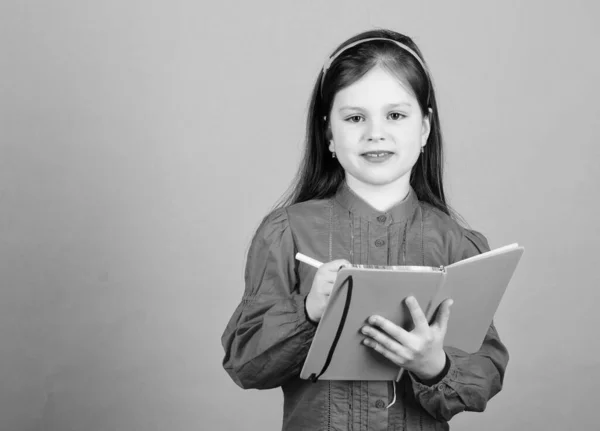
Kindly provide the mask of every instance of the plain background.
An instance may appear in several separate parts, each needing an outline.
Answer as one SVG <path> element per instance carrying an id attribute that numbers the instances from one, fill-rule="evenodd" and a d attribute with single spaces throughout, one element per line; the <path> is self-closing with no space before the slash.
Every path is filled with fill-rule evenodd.
<path id="1" fill-rule="evenodd" d="M 453 430 L 507 430 L 591 429 L 597 421 L 599 373 L 599 184 L 600 136 L 597 128 L 600 66 L 597 57 L 599 7 L 592 1 L 405 2 L 401 1 L 289 1 L 218 2 L 137 0 L 0 1 L 0 431 L 205 430 L 276 430 L 282 422 L 282 392 L 242 390 L 222 370 L 221 334 L 242 293 L 245 253 L 254 229 L 290 183 L 300 158 L 309 93 L 325 58 L 343 40 L 363 30 L 384 26 L 410 35 L 420 45 L 434 75 L 447 147 L 447 186 L 451 204 L 496 247 L 517 241 L 527 249 L 495 320 L 511 355 L 504 388 L 483 414 L 463 413 L 451 421 Z"/>

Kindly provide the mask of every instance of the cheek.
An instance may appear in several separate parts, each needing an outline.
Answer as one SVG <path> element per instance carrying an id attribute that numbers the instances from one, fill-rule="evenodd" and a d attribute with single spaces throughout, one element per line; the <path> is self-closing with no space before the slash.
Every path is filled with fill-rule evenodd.
<path id="1" fill-rule="evenodd" d="M 353 142 L 357 142 L 361 135 L 359 128 L 345 127 L 342 126 L 332 129 L 332 138 L 337 144 L 344 145 L 345 147 L 349 146 Z"/>
<path id="2" fill-rule="evenodd" d="M 394 130 L 396 138 L 404 142 L 413 142 L 421 139 L 423 131 L 422 125 L 420 121 L 412 121 L 400 125 Z"/>
<path id="3" fill-rule="evenodd" d="M 354 153 L 356 153 L 359 145 L 359 139 L 353 137 L 346 134 L 338 134 L 334 135 L 333 139 L 335 150 L 338 154 L 346 154 L 350 156 Z"/>

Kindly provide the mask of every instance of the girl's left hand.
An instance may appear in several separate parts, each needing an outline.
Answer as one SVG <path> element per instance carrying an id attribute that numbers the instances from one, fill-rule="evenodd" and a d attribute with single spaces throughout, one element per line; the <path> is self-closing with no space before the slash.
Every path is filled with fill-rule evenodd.
<path id="1" fill-rule="evenodd" d="M 367 321 L 373 326 L 365 325 L 362 329 L 362 333 L 368 337 L 364 340 L 364 344 L 372 348 L 396 364 L 410 371 L 423 380 L 429 380 L 438 376 L 444 369 L 446 362 L 446 357 L 443 347 L 443 343 L 450 314 L 451 299 L 447 299 L 440 306 L 435 320 L 430 326 L 425 315 L 415 298 L 411 296 L 405 300 L 414 322 L 414 329 L 409 332 L 381 316 L 373 315 Z"/>

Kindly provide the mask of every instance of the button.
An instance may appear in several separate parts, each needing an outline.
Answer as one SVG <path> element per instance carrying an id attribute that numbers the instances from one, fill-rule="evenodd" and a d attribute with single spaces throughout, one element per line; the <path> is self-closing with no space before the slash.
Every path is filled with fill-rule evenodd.
<path id="1" fill-rule="evenodd" d="M 438 387 L 438 391 L 443 391 L 444 387 L 444 384 L 439 384 Z"/>
<path id="2" fill-rule="evenodd" d="M 377 239 L 375 242 L 375 246 L 380 247 L 384 245 L 385 243 L 385 241 L 381 239 Z"/>
<path id="3" fill-rule="evenodd" d="M 377 217 L 377 221 L 378 221 L 382 223 L 384 223 L 386 221 L 387 217 L 385 215 L 381 215 Z"/>
<path id="4" fill-rule="evenodd" d="M 383 409 L 386 405 L 383 400 L 380 399 L 376 401 L 375 406 L 380 409 Z"/>

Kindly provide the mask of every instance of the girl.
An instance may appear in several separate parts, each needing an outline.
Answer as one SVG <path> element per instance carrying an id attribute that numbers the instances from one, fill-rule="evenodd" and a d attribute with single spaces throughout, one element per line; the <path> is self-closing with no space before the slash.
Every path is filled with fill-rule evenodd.
<path id="1" fill-rule="evenodd" d="M 371 316 L 363 329 L 365 344 L 407 371 L 398 383 L 365 381 L 305 381 L 298 377 L 340 266 L 351 264 L 444 266 L 490 249 L 483 235 L 462 227 L 454 218 L 446 202 L 442 182 L 442 138 L 433 83 L 421 52 L 409 37 L 382 29 L 358 34 L 341 45 L 324 66 L 315 85 L 308 114 L 306 150 L 292 194 L 264 219 L 253 239 L 247 258 L 244 294 L 223 335 L 224 368 L 241 388 L 282 388 L 284 396 L 283 430 L 449 430 L 448 420 L 461 411 L 483 411 L 488 400 L 501 390 L 508 354 L 492 323 L 480 350 L 472 355 L 443 345 L 451 299 L 441 304 L 435 320 L 429 325 L 414 297 L 406 300 L 416 327 L 409 332 L 380 317 Z M 317 270 L 294 259 L 297 251 L 326 263 Z"/>

